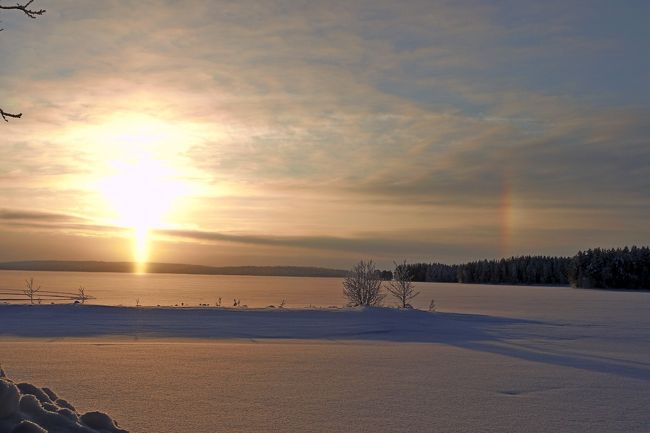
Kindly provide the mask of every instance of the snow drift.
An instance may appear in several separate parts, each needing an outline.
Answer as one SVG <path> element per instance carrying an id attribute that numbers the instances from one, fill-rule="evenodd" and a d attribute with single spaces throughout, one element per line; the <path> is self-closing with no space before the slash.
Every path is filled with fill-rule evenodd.
<path id="1" fill-rule="evenodd" d="M 441 315 L 417 310 L 399 310 L 395 308 L 327 308 L 303 309 L 270 308 L 164 307 L 127 307 L 84 305 L 0 305 L 0 337 L 54 338 L 110 336 L 124 336 L 142 338 L 273 338 L 296 339 L 362 339 L 408 341 L 427 341 L 433 332 L 443 319 Z"/>
<path id="2" fill-rule="evenodd" d="M 15 383 L 6 377 L 4 371 L 0 368 L 0 433 L 127 433 L 129 432 L 118 427 L 116 422 L 104 413 L 95 411 L 79 414 L 71 404 L 59 397 L 51 390 L 47 388 L 40 388 L 28 383 Z"/>

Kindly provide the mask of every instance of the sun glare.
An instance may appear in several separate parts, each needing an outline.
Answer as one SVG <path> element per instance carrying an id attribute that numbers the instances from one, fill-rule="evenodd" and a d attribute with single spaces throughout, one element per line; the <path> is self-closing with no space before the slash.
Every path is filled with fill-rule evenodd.
<path id="1" fill-rule="evenodd" d="M 142 228 L 137 227 L 133 229 L 134 256 L 135 266 L 134 272 L 139 274 L 146 273 L 146 265 L 148 261 L 149 253 L 149 232 L 148 228 Z"/>
<path id="2" fill-rule="evenodd" d="M 173 165 L 174 159 L 167 153 L 173 145 L 168 134 L 162 135 L 146 125 L 128 129 L 119 134 L 111 134 L 111 145 L 113 149 L 98 185 L 110 213 L 110 223 L 130 229 L 133 247 L 133 257 L 137 273 L 146 273 L 146 264 L 150 258 L 151 230 L 169 224 L 168 217 L 178 199 L 187 194 L 185 184 L 179 179 L 180 175 Z"/>
<path id="3" fill-rule="evenodd" d="M 152 254 L 153 230 L 159 228 L 177 226 L 191 210 L 192 204 L 191 197 L 214 193 L 213 189 L 206 189 L 204 180 L 209 179 L 187 155 L 191 149 L 213 135 L 204 126 L 190 122 L 170 121 L 146 114 L 134 112 L 120 112 L 97 123 L 76 125 L 65 132 L 65 140 L 71 143 L 77 143 L 82 150 L 80 156 L 90 168 L 84 180 L 89 191 L 100 194 L 99 200 L 93 203 L 95 218 L 101 224 L 123 227 L 129 231 L 132 244 L 132 256 L 136 265 L 136 272 L 144 273 Z M 68 187 L 80 187 L 78 183 Z"/>
<path id="4" fill-rule="evenodd" d="M 121 161 L 113 164 L 113 174 L 103 179 L 99 184 L 105 198 L 115 214 L 115 224 L 132 229 L 133 247 L 133 256 L 137 266 L 136 272 L 145 273 L 145 266 L 149 258 L 150 233 L 152 229 L 161 227 L 166 223 L 165 218 L 171 209 L 174 203 L 185 192 L 182 183 L 175 180 L 173 170 L 166 166 L 161 162 L 154 159 L 144 159 L 141 154 L 139 159 L 127 162 Z"/>

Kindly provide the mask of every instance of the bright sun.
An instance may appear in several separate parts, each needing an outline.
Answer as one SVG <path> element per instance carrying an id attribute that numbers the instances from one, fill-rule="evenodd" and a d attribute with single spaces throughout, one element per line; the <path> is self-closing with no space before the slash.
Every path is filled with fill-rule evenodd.
<path id="1" fill-rule="evenodd" d="M 117 162 L 113 164 L 114 174 L 103 179 L 100 183 L 100 188 L 116 215 L 118 225 L 130 228 L 133 232 L 134 259 L 138 266 L 137 272 L 145 272 L 144 267 L 149 257 L 150 230 L 163 226 L 165 217 L 171 209 L 176 199 L 182 195 L 182 185 L 174 180 L 173 171 L 159 161 L 141 158 L 127 162 Z"/>
<path id="2" fill-rule="evenodd" d="M 111 214 L 111 223 L 132 230 L 133 256 L 137 265 L 136 272 L 143 273 L 150 256 L 149 251 L 152 229 L 160 228 L 169 223 L 167 218 L 178 204 L 178 199 L 187 194 L 187 184 L 182 181 L 175 152 L 177 148 L 174 143 L 182 142 L 176 131 L 167 130 L 162 126 L 151 122 L 142 121 L 121 125 L 117 129 L 120 133 L 104 130 L 102 135 L 101 157 L 104 167 L 98 183 L 98 187 Z"/>

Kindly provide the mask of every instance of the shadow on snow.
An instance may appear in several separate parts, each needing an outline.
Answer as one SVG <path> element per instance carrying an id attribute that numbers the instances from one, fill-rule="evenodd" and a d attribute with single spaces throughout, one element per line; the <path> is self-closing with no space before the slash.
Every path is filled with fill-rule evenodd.
<path id="1" fill-rule="evenodd" d="M 380 308 L 351 309 L 261 309 L 197 308 L 142 308 L 81 305 L 0 305 L 0 336 L 43 338 L 122 336 L 137 338 L 263 339 L 306 339 L 436 343 L 535 362 L 617 375 L 633 379 L 650 380 L 650 363 L 608 358 L 588 353 L 578 353 L 566 349 L 566 344 L 548 348 L 555 343 L 593 337 L 598 339 L 605 330 L 601 327 L 590 331 L 579 324 L 563 324 L 494 316 Z M 638 350 L 648 350 L 645 342 Z"/>

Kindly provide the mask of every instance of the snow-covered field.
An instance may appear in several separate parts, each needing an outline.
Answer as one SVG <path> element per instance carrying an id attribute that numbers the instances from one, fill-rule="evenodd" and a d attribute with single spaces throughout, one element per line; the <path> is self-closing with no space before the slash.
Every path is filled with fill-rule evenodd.
<path id="1" fill-rule="evenodd" d="M 612 292 L 549 288 L 471 286 L 455 285 L 453 295 L 441 293 L 436 298 L 441 311 L 435 313 L 389 309 L 301 309 L 133 308 L 83 305 L 0 305 L 0 360 L 10 378 L 52 388 L 82 411 L 102 410 L 133 432 L 405 432 L 650 432 L 650 293 Z"/>

